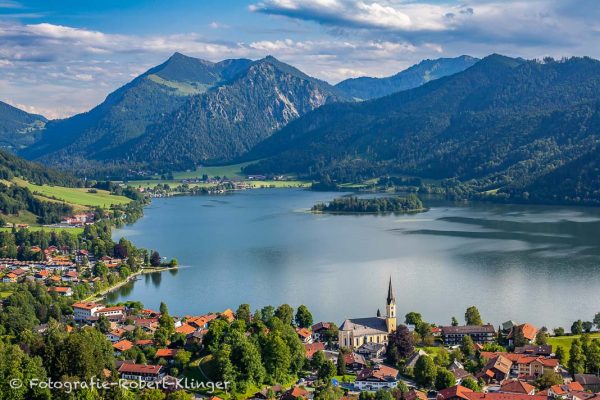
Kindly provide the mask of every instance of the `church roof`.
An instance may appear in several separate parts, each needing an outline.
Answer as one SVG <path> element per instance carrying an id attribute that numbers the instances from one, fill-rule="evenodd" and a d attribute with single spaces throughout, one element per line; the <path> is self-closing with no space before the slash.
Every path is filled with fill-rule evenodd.
<path id="1" fill-rule="evenodd" d="M 356 335 L 377 334 L 388 333 L 386 319 L 382 317 L 368 317 L 370 318 L 347 319 L 343 322 L 339 329 L 343 331 L 353 331 L 355 336 Z"/>
<path id="2" fill-rule="evenodd" d="M 393 301 L 395 304 L 395 299 L 394 292 L 392 286 L 392 281 L 390 276 L 388 291 L 387 299 L 387 303 L 388 305 L 392 303 Z"/>

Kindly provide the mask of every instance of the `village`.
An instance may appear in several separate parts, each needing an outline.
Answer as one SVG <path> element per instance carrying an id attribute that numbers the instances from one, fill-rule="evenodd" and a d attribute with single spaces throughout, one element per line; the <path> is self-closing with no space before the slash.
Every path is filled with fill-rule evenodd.
<path id="1" fill-rule="evenodd" d="M 226 390 L 216 393 L 203 390 L 194 393 L 195 397 L 216 400 L 224 398 L 281 399 L 285 400 L 323 398 L 323 391 L 332 390 L 336 399 L 368 399 L 371 392 L 379 399 L 496 400 L 542 400 L 555 399 L 586 400 L 599 398 L 600 380 L 595 369 L 600 360 L 600 345 L 584 334 L 573 340 L 570 349 L 553 347 L 548 341 L 551 332 L 527 323 L 506 322 L 497 327 L 483 323 L 476 307 L 470 307 L 465 314 L 465 325 L 460 325 L 454 316 L 450 326 L 438 326 L 424 322 L 417 312 L 408 313 L 403 321 L 398 321 L 396 300 L 391 280 L 387 291 L 385 312 L 372 317 L 344 319 L 338 326 L 333 322 L 314 322 L 306 307 L 300 305 L 294 319 L 291 307 L 286 305 L 250 313 L 248 306 L 200 315 L 170 316 L 165 304 L 158 310 L 145 309 L 140 303 L 108 305 L 90 301 L 77 301 L 72 304 L 72 313 L 62 321 L 68 331 L 98 328 L 110 343 L 114 352 L 116 377 L 105 369 L 106 378 L 163 383 L 165 394 L 184 389 L 176 384 L 178 376 L 206 381 L 228 378 L 204 361 L 216 357 L 216 332 L 225 329 L 248 329 L 246 336 L 253 333 L 251 326 L 262 326 L 268 336 L 270 329 L 257 320 L 268 314 L 276 316 L 291 326 L 303 349 L 303 364 L 294 381 L 257 386 L 255 392 L 232 393 Z M 72 295 L 71 286 L 81 278 L 74 270 L 82 261 L 93 262 L 86 253 L 77 253 L 75 263 L 59 249 L 47 248 L 47 261 L 34 263 L 0 259 L 2 270 L 12 270 L 4 277 L 7 281 L 28 280 L 48 285 L 48 290 L 67 297 Z M 120 264 L 122 260 L 102 259 L 106 265 Z M 42 335 L 48 327 L 47 323 L 34 328 Z M 173 329 L 165 335 L 166 325 Z"/>

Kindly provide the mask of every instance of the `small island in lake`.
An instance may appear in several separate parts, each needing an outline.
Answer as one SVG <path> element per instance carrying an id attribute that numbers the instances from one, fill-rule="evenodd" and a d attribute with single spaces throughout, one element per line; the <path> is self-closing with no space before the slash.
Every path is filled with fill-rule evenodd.
<path id="1" fill-rule="evenodd" d="M 390 197 L 364 198 L 359 198 L 355 196 L 349 196 L 336 198 L 327 204 L 323 203 L 318 203 L 311 208 L 311 211 L 316 212 L 343 213 L 406 213 L 421 212 L 426 210 L 421 200 L 415 194 L 411 194 L 405 197 L 396 196 Z"/>

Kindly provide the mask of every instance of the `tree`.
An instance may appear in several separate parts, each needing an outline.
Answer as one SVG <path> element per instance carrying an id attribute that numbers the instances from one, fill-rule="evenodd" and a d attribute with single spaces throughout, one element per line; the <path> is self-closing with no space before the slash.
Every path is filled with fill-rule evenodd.
<path id="1" fill-rule="evenodd" d="M 571 347 L 569 352 L 568 369 L 572 376 L 573 375 L 585 372 L 585 368 L 586 360 L 585 355 L 582 350 L 580 342 L 577 339 L 572 342 Z"/>
<path id="2" fill-rule="evenodd" d="M 183 368 L 187 367 L 191 359 L 192 354 L 190 352 L 183 349 L 179 349 L 176 354 L 174 358 L 175 362 L 177 363 Z"/>
<path id="3" fill-rule="evenodd" d="M 555 336 L 564 336 L 565 332 L 565 329 L 561 327 L 558 327 L 553 329 L 553 332 Z"/>
<path id="4" fill-rule="evenodd" d="M 340 351 L 338 354 L 337 363 L 337 374 L 341 376 L 343 376 L 347 373 L 345 360 L 344 359 L 344 352 Z"/>
<path id="5" fill-rule="evenodd" d="M 474 343 L 472 339 L 469 335 L 465 335 L 462 340 L 461 343 L 460 349 L 463 355 L 468 358 L 473 357 L 475 354 L 475 348 Z"/>
<path id="6" fill-rule="evenodd" d="M 474 391 L 474 392 L 478 392 L 482 389 L 481 388 L 479 384 L 475 379 L 468 377 L 461 381 L 461 385 L 470 389 Z"/>
<path id="7" fill-rule="evenodd" d="M 275 311 L 275 316 L 279 318 L 284 324 L 289 325 L 292 323 L 293 317 L 294 316 L 293 309 L 290 305 L 286 304 L 283 304 L 278 307 Z"/>
<path id="8" fill-rule="evenodd" d="M 272 332 L 267 337 L 266 343 L 263 352 L 264 365 L 268 375 L 274 382 L 284 382 L 288 379 L 290 367 L 292 362 L 290 350 L 283 339 L 280 336 L 278 332 Z"/>
<path id="9" fill-rule="evenodd" d="M 582 333 L 583 333 L 583 324 L 582 320 L 578 320 L 574 322 L 573 323 L 571 327 L 571 331 L 573 335 L 578 335 Z"/>
<path id="10" fill-rule="evenodd" d="M 410 312 L 405 315 L 405 323 L 408 325 L 412 325 L 416 326 L 420 324 L 423 320 L 421 314 L 416 312 Z"/>
<path id="11" fill-rule="evenodd" d="M 161 257 L 159 253 L 157 251 L 153 251 L 150 257 L 150 265 L 154 267 L 159 267 L 161 264 Z"/>
<path id="12" fill-rule="evenodd" d="M 600 344 L 597 339 L 592 341 L 588 344 L 587 349 L 582 348 L 585 354 L 586 358 L 586 372 L 597 374 L 600 370 Z"/>
<path id="13" fill-rule="evenodd" d="M 564 362 L 565 356 L 565 352 L 563 347 L 558 345 L 555 351 L 555 356 L 559 361 L 562 364 Z"/>
<path id="14" fill-rule="evenodd" d="M 436 367 L 432 359 L 429 356 L 425 355 L 419 358 L 415 365 L 414 372 L 415 380 L 420 386 L 425 388 L 429 388 L 433 385 L 436 378 Z"/>
<path id="15" fill-rule="evenodd" d="M 465 317 L 466 325 L 483 325 L 479 310 L 474 306 L 470 306 L 472 307 L 468 307 L 465 313 Z"/>
<path id="16" fill-rule="evenodd" d="M 300 305 L 297 310 L 295 317 L 295 321 L 297 326 L 303 328 L 307 328 L 313 325 L 313 319 L 312 315 L 308 309 L 305 305 Z"/>
<path id="17" fill-rule="evenodd" d="M 458 320 L 456 319 L 457 318 L 453 316 L 451 320 L 451 325 L 454 326 L 458 326 L 459 324 Z"/>
<path id="18" fill-rule="evenodd" d="M 523 346 L 527 343 L 527 339 L 525 337 L 523 330 L 523 325 L 521 325 L 513 327 L 513 333 L 512 337 L 513 343 L 515 347 L 519 347 Z"/>
<path id="19" fill-rule="evenodd" d="M 454 374 L 445 368 L 438 368 L 436 373 L 435 384 L 435 389 L 440 390 L 451 387 L 456 385 L 456 380 Z"/>
<path id="20" fill-rule="evenodd" d="M 160 389 L 146 389 L 139 395 L 139 399 L 142 400 L 163 400 L 167 397 L 166 396 Z"/>
<path id="21" fill-rule="evenodd" d="M 167 396 L 167 400 L 193 400 L 194 396 L 193 395 L 182 390 L 177 391 L 173 392 Z"/>
<path id="22" fill-rule="evenodd" d="M 536 387 L 540 390 L 545 390 L 551 387 L 551 386 L 558 385 L 563 383 L 563 379 L 561 375 L 551 370 L 545 369 L 543 373 L 535 382 Z"/>
<path id="23" fill-rule="evenodd" d="M 100 315 L 97 322 L 96 321 L 96 326 L 101 333 L 105 334 L 109 332 L 110 330 L 111 325 L 109 320 L 108 319 L 105 315 Z"/>
<path id="24" fill-rule="evenodd" d="M 599 329 L 600 329 L 600 312 L 599 312 L 595 314 L 593 321 L 594 325 Z"/>
<path id="25" fill-rule="evenodd" d="M 318 375 L 319 379 L 320 379 L 328 384 L 330 383 L 336 372 L 336 366 L 330 361 L 325 361 L 321 366 L 318 371 Z"/>
<path id="26" fill-rule="evenodd" d="M 238 308 L 235 314 L 237 319 L 245 322 L 249 324 L 251 320 L 251 316 L 250 305 L 248 304 L 241 304 Z"/>
<path id="27" fill-rule="evenodd" d="M 590 333 L 593 327 L 593 323 L 590 321 L 585 321 L 582 323 L 582 327 L 583 329 L 586 333 Z"/>
<path id="28" fill-rule="evenodd" d="M 389 335 L 388 341 L 387 356 L 388 360 L 391 364 L 396 365 L 402 359 L 406 358 L 412 354 L 414 350 L 414 339 L 412 334 L 405 325 L 399 325 L 395 331 Z"/>
<path id="29" fill-rule="evenodd" d="M 537 332 L 535 341 L 537 345 L 546 345 L 548 342 L 548 335 L 546 331 L 540 329 L 538 332 Z"/>
<path id="30" fill-rule="evenodd" d="M 327 360 L 323 351 L 320 350 L 314 353 L 312 358 L 310 361 L 310 365 L 316 370 L 318 370 L 323 363 Z"/>

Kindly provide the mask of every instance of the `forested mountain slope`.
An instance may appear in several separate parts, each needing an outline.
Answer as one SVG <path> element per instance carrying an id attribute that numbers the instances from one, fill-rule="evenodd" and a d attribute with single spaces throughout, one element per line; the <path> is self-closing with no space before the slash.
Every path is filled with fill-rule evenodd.
<path id="1" fill-rule="evenodd" d="M 460 73 L 434 81 L 417 88 L 367 102 L 325 106 L 295 121 L 259 145 L 248 157 L 269 158 L 247 168 L 248 172 L 274 173 L 293 172 L 312 177 L 330 176 L 341 181 L 350 181 L 388 174 L 405 174 L 435 179 L 456 178 L 480 190 L 496 190 L 521 193 L 536 182 L 541 185 L 543 177 L 555 171 L 558 175 L 561 167 L 578 165 L 575 161 L 595 149 L 600 139 L 600 62 L 589 58 L 574 58 L 566 60 L 537 62 L 492 55 Z"/>
<path id="2" fill-rule="evenodd" d="M 31 114 L 5 103 L 0 101 L 0 148 L 3 148 L 15 151 L 32 144 L 39 138 L 39 131 L 46 123 L 47 119 L 41 115 Z"/>

